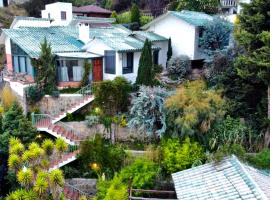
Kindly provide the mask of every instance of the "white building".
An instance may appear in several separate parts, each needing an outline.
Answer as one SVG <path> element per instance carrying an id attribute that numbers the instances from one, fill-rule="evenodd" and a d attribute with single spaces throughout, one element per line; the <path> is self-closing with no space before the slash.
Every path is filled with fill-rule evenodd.
<path id="1" fill-rule="evenodd" d="M 170 11 L 165 14 L 157 18 L 148 24 L 142 27 L 144 30 L 148 31 L 153 32 L 166 38 L 171 38 L 172 41 L 173 57 L 176 57 L 180 55 L 185 55 L 189 56 L 192 61 L 200 61 L 204 59 L 204 56 L 200 53 L 199 44 L 199 38 L 202 36 L 203 26 L 207 23 L 213 19 L 211 16 L 203 13 L 190 11 L 182 11 L 180 12 Z"/>
<path id="2" fill-rule="evenodd" d="M 167 56 L 168 39 L 152 32 L 147 32 L 141 31 L 133 32 L 120 25 L 113 24 L 114 19 L 108 18 L 82 17 L 72 16 L 72 4 L 68 3 L 57 3 L 49 4 L 42 12 L 42 18 L 22 17 L 16 17 L 11 25 L 10 29 L 3 29 L 3 33 L 1 36 L 1 42 L 5 43 L 7 63 L 6 70 L 13 75 L 18 75 L 23 74 L 30 82 L 34 82 L 35 76 L 35 70 L 30 62 L 31 58 L 38 58 L 40 53 L 40 44 L 46 39 L 50 44 L 53 52 L 57 57 L 57 75 L 59 87 L 75 87 L 79 86 L 83 75 L 84 67 L 84 62 L 91 62 L 93 67 L 92 73 L 88 76 L 91 81 L 99 81 L 109 79 L 113 79 L 117 76 L 125 76 L 130 82 L 135 82 L 137 75 L 139 61 L 144 42 L 147 39 L 152 42 L 153 60 L 155 64 L 162 64 L 165 68 Z"/>

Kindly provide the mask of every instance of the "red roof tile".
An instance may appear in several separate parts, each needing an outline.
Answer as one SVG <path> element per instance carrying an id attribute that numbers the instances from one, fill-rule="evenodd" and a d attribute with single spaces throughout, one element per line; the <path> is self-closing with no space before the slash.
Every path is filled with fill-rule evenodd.
<path id="1" fill-rule="evenodd" d="M 102 8 L 98 6 L 92 5 L 89 5 L 85 6 L 77 7 L 73 6 L 73 12 L 82 13 L 101 13 L 109 14 L 113 13 L 109 10 Z"/>

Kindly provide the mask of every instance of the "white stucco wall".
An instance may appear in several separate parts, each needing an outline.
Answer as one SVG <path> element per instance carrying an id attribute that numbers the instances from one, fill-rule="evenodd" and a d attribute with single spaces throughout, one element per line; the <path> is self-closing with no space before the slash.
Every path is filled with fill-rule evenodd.
<path id="1" fill-rule="evenodd" d="M 179 55 L 183 54 L 188 56 L 192 59 L 194 59 L 195 51 L 195 43 L 196 27 L 187 23 L 187 22 L 170 15 L 167 15 L 167 16 L 163 18 L 156 22 L 152 23 L 148 29 L 146 30 L 151 31 L 152 31 L 158 34 L 167 38 L 171 38 L 172 42 L 173 53 L 173 57 L 179 56 Z"/>
<path id="2" fill-rule="evenodd" d="M 49 21 L 33 20 L 17 19 L 19 20 L 14 21 L 11 27 L 9 28 L 17 29 L 15 28 L 24 27 L 48 27 L 50 26 L 50 22 Z"/>
<path id="3" fill-rule="evenodd" d="M 45 6 L 45 10 L 44 10 L 41 12 L 42 18 L 48 18 L 48 14 L 50 14 L 50 18 L 54 20 L 52 23 L 52 25 L 59 26 L 65 26 L 69 24 L 72 20 L 73 15 L 72 14 L 72 5 L 71 3 L 57 2 L 56 3 L 48 4 Z M 66 20 L 61 20 L 61 11 L 67 12 L 66 13 Z"/>
<path id="4" fill-rule="evenodd" d="M 168 41 L 163 41 L 161 42 L 154 42 L 153 44 L 158 47 L 160 47 L 159 54 L 159 61 L 158 59 L 159 64 L 161 64 L 165 70 L 166 66 L 167 58 L 168 45 Z"/>

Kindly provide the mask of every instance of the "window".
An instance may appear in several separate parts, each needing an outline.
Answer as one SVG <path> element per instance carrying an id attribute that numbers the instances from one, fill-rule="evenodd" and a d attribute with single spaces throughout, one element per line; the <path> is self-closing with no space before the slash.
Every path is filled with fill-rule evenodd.
<path id="1" fill-rule="evenodd" d="M 203 27 L 199 27 L 199 31 L 198 29 L 199 33 L 199 38 L 203 37 L 204 29 Z"/>
<path id="2" fill-rule="evenodd" d="M 155 50 L 153 53 L 153 64 L 158 65 L 159 63 L 159 50 Z"/>
<path id="3" fill-rule="evenodd" d="M 130 52 L 122 54 L 123 55 L 122 60 L 123 67 L 123 71 L 122 73 L 124 74 L 133 73 L 133 62 L 134 54 L 133 52 Z"/>
<path id="4" fill-rule="evenodd" d="M 51 19 L 50 13 L 48 13 L 48 19 Z"/>
<path id="5" fill-rule="evenodd" d="M 105 73 L 111 74 L 115 74 L 116 72 L 116 68 L 115 70 L 116 65 L 115 56 L 115 51 L 105 51 Z"/>
<path id="6" fill-rule="evenodd" d="M 61 20 L 66 20 L 66 12 L 65 11 L 61 11 Z"/>
<path id="7" fill-rule="evenodd" d="M 58 59 L 57 62 L 58 74 L 57 76 L 59 81 L 62 82 L 68 82 L 72 81 L 77 82 L 81 81 L 83 74 L 83 68 L 80 64 L 79 66 L 79 60 L 69 59 Z"/>

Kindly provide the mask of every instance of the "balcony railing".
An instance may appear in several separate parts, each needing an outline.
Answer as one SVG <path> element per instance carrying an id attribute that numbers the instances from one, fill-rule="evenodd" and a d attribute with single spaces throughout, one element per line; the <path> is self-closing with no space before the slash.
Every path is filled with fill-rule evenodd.
<path id="1" fill-rule="evenodd" d="M 220 0 L 220 3 L 222 7 L 236 7 L 238 2 L 237 0 Z"/>

